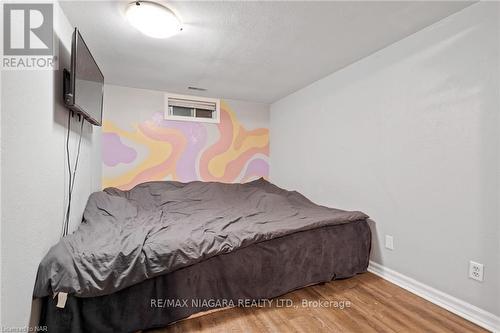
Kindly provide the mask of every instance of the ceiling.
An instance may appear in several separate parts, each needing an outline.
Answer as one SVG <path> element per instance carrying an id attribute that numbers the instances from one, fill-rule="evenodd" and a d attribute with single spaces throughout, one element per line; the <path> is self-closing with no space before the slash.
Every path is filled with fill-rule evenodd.
<path id="1" fill-rule="evenodd" d="M 70 22 L 79 29 L 94 55 L 104 74 L 107 83 L 156 90 L 269 103 L 277 100 L 307 85 L 462 9 L 472 3 L 451 1 L 437 2 L 408 1 L 396 2 L 299 2 L 295 1 L 265 2 L 239 2 L 217 1 L 189 2 L 171 2 L 167 4 L 182 20 L 184 27 L 182 32 L 168 39 L 154 39 L 143 35 L 125 21 L 123 13 L 129 1 L 62 1 L 61 5 Z M 188 90 L 188 86 L 207 88 L 206 92 L 201 93 Z"/>

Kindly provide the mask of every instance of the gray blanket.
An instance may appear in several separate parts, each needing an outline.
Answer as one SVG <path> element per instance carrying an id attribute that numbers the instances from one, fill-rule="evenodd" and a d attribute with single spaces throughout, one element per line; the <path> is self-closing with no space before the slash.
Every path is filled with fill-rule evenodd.
<path id="1" fill-rule="evenodd" d="M 39 266 L 34 292 L 34 297 L 43 297 L 58 292 L 66 292 L 81 297 L 92 297 L 110 294 L 153 277 L 171 272 L 215 256 L 233 251 L 256 243 L 301 231 L 366 219 L 367 215 L 358 211 L 349 212 L 316 205 L 297 192 L 284 190 L 262 179 L 246 184 L 155 182 L 141 184 L 128 191 L 111 188 L 91 194 L 85 210 L 82 223 L 74 233 L 65 237 L 49 251 Z"/>

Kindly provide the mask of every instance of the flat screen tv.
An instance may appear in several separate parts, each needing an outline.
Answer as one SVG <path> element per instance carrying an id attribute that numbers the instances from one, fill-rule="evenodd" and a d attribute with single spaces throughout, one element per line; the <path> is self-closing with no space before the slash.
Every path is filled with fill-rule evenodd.
<path id="1" fill-rule="evenodd" d="M 77 28 L 75 28 L 72 38 L 71 57 L 71 68 L 69 72 L 65 69 L 64 90 L 64 100 L 68 108 L 78 113 L 82 114 L 84 118 L 94 125 L 101 126 L 102 122 L 103 97 L 104 77 L 90 51 Z"/>

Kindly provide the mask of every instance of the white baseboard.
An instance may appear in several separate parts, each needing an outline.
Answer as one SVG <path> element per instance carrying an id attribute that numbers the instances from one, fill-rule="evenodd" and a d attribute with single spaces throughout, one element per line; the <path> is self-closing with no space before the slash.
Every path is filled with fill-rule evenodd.
<path id="1" fill-rule="evenodd" d="M 413 293 L 449 311 L 474 323 L 492 332 L 500 332 L 500 317 L 457 298 L 440 291 L 397 272 L 372 261 L 370 261 L 368 271 Z"/>

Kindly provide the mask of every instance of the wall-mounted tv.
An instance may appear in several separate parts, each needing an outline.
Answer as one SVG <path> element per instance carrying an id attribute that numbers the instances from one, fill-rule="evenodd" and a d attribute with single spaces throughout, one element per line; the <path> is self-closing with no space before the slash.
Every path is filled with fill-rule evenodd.
<path id="1" fill-rule="evenodd" d="M 82 114 L 84 118 L 94 125 L 101 126 L 102 122 L 103 97 L 104 77 L 95 60 L 77 28 L 75 28 L 72 38 L 71 55 L 71 68 L 69 72 L 65 69 L 64 90 L 64 100 L 68 108 L 78 113 Z"/>

